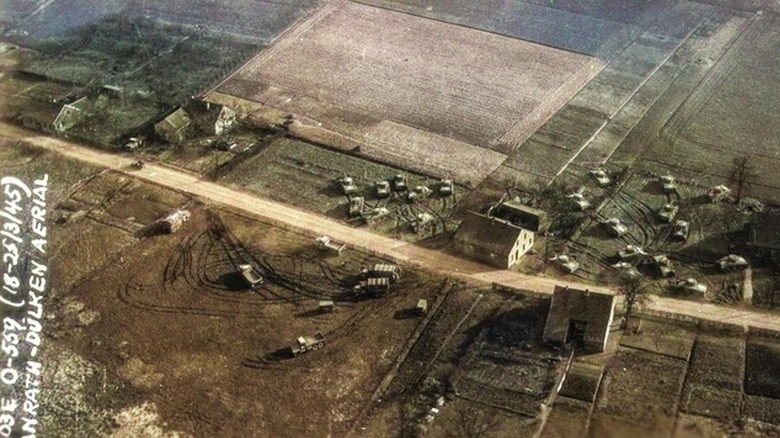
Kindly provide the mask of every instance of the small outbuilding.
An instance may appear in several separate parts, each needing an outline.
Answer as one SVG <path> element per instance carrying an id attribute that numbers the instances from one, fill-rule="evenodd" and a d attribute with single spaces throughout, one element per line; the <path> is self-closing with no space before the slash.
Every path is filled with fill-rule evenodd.
<path id="1" fill-rule="evenodd" d="M 534 232 L 514 225 L 502 219 L 486 216 L 470 212 L 464 219 L 455 234 L 454 243 L 456 250 L 468 257 L 502 269 L 507 269 L 518 263 L 522 256 L 532 248 L 534 243 Z"/>
<path id="2" fill-rule="evenodd" d="M 554 345 L 577 344 L 590 351 L 600 352 L 605 350 L 609 333 L 609 329 L 614 317 L 616 300 L 614 295 L 572 288 L 565 286 L 556 286 L 554 292 L 544 331 L 544 341 Z"/>
<path id="3" fill-rule="evenodd" d="M 546 230 L 549 224 L 545 211 L 527 205 L 517 200 L 511 200 L 501 204 L 494 210 L 494 216 L 498 217 L 520 227 L 536 233 Z"/>

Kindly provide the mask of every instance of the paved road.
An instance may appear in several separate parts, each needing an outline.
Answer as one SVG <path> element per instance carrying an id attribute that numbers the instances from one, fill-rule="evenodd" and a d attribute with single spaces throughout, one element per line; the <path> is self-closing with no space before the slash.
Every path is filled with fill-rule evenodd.
<path id="1" fill-rule="evenodd" d="M 142 169 L 131 171 L 130 166 L 134 159 L 103 152 L 0 122 L 0 135 L 20 139 L 75 159 L 125 172 L 138 178 L 185 192 L 203 199 L 245 211 L 264 222 L 309 235 L 328 235 L 347 244 L 379 255 L 417 264 L 427 269 L 457 276 L 468 280 L 487 283 L 495 283 L 514 288 L 541 293 L 551 293 L 555 284 L 565 284 L 593 290 L 609 291 L 597 286 L 562 281 L 550 278 L 530 276 L 506 270 L 497 270 L 484 265 L 394 239 L 378 235 L 365 230 L 347 226 L 335 220 L 253 195 L 233 190 L 212 182 L 200 179 L 197 175 L 160 165 L 148 164 Z M 655 297 L 649 309 L 711 320 L 771 329 L 780 331 L 780 315 L 757 311 L 749 307 L 735 308 L 659 297 Z"/>

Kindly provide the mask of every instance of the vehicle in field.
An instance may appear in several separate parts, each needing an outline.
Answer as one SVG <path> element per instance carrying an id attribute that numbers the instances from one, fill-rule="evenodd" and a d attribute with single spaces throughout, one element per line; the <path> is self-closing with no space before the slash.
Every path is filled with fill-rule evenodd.
<path id="1" fill-rule="evenodd" d="M 389 214 L 390 213 L 388 209 L 384 207 L 380 207 L 378 208 L 374 208 L 366 210 L 360 215 L 361 219 L 367 224 L 370 224 Z"/>
<path id="2" fill-rule="evenodd" d="M 432 190 L 427 187 L 423 186 L 417 186 L 407 193 L 407 201 L 413 202 L 419 199 L 424 199 L 430 196 Z"/>
<path id="3" fill-rule="evenodd" d="M 305 353 L 309 351 L 316 350 L 324 346 L 325 337 L 321 332 L 317 332 L 314 336 L 301 336 L 296 339 L 296 345 L 289 348 L 292 355 L 295 356 Z"/>
<path id="4" fill-rule="evenodd" d="M 665 223 L 671 223 L 677 214 L 679 210 L 678 206 L 672 203 L 665 203 L 659 210 L 657 214 L 660 220 Z"/>
<path id="5" fill-rule="evenodd" d="M 361 196 L 349 196 L 348 213 L 349 217 L 360 217 L 364 210 L 365 203 L 365 199 Z"/>
<path id="6" fill-rule="evenodd" d="M 420 233 L 430 231 L 434 227 L 435 223 L 434 216 L 428 213 L 423 212 L 417 214 L 411 222 L 411 226 L 414 233 Z"/>
<path id="7" fill-rule="evenodd" d="M 626 225 L 621 222 L 618 218 L 611 218 L 604 222 L 605 225 L 614 237 L 621 237 L 626 233 L 628 229 Z"/>
<path id="8" fill-rule="evenodd" d="M 408 190 L 407 176 L 402 174 L 398 174 L 393 177 L 393 187 L 395 191 L 399 192 Z"/>
<path id="9" fill-rule="evenodd" d="M 636 278 L 641 276 L 641 274 L 631 263 L 624 261 L 618 262 L 612 265 L 612 267 L 618 270 L 621 274 L 630 278 Z"/>
<path id="10" fill-rule="evenodd" d="M 439 196 L 444 197 L 451 196 L 454 192 L 454 185 L 452 179 L 447 178 L 440 181 L 438 192 Z"/>
<path id="11" fill-rule="evenodd" d="M 335 305 L 333 301 L 331 300 L 323 300 L 318 302 L 318 308 L 320 313 L 332 313 L 334 309 Z"/>
<path id="12" fill-rule="evenodd" d="M 238 146 L 237 142 L 236 142 L 232 140 L 221 140 L 214 143 L 213 146 L 214 149 L 220 151 L 230 151 L 234 149 Z"/>
<path id="13" fill-rule="evenodd" d="M 126 143 L 125 143 L 124 147 L 126 150 L 133 151 L 141 147 L 145 144 L 145 141 L 143 137 L 130 137 Z"/>
<path id="14" fill-rule="evenodd" d="M 366 296 L 369 297 L 375 297 L 382 296 L 388 293 L 390 289 L 390 279 L 386 277 L 372 277 L 359 281 L 358 284 L 353 287 L 353 294 L 358 298 Z"/>
<path id="15" fill-rule="evenodd" d="M 637 246 L 633 245 L 628 245 L 622 249 L 618 251 L 617 255 L 620 260 L 628 260 L 646 256 L 647 254 L 642 247 Z"/>
<path id="16" fill-rule="evenodd" d="M 724 200 L 729 197 L 731 193 L 731 189 L 724 185 L 719 185 L 712 188 L 708 191 L 707 195 L 711 203 L 715 203 L 720 202 Z"/>
<path id="17" fill-rule="evenodd" d="M 427 300 L 423 299 L 419 299 L 415 309 L 415 313 L 420 316 L 425 316 L 428 312 L 428 304 Z"/>
<path id="18" fill-rule="evenodd" d="M 239 266 L 239 271 L 241 275 L 247 284 L 252 288 L 254 288 L 259 285 L 263 283 L 263 279 L 251 264 L 243 264 Z"/>
<path id="19" fill-rule="evenodd" d="M 657 255 L 648 259 L 648 262 L 655 273 L 658 277 L 665 278 L 674 277 L 676 273 L 669 258 L 665 255 Z"/>
<path id="20" fill-rule="evenodd" d="M 564 254 L 556 255 L 550 258 L 550 261 L 555 263 L 560 269 L 569 274 L 572 274 L 578 270 L 580 266 L 578 262 L 572 258 Z"/>
<path id="21" fill-rule="evenodd" d="M 321 249 L 333 251 L 341 256 L 346 249 L 346 244 L 334 241 L 331 237 L 327 236 L 321 236 L 316 238 L 316 241 Z"/>
<path id="22" fill-rule="evenodd" d="M 684 242 L 688 239 L 690 227 L 690 223 L 685 220 L 676 220 L 672 228 L 671 237 L 672 240 L 677 241 Z"/>
<path id="23" fill-rule="evenodd" d="M 685 293 L 694 294 L 705 294 L 707 290 L 707 286 L 698 281 L 694 278 L 686 278 L 688 279 L 673 280 L 671 283 L 673 288 L 677 290 Z"/>
<path id="24" fill-rule="evenodd" d="M 734 254 L 730 254 L 722 258 L 717 261 L 717 264 L 721 271 L 729 271 L 746 269 L 749 265 L 746 259 L 740 256 Z"/>
<path id="25" fill-rule="evenodd" d="M 590 207 L 591 203 L 584 197 L 584 187 L 580 187 L 578 191 L 566 195 L 566 197 L 573 206 L 579 211 L 583 211 Z"/>
<path id="26" fill-rule="evenodd" d="M 612 183 L 612 180 L 604 169 L 599 168 L 589 171 L 589 173 L 595 180 L 600 187 L 605 187 Z"/>
<path id="27" fill-rule="evenodd" d="M 338 179 L 337 181 L 340 187 L 343 194 L 348 196 L 356 193 L 357 189 L 354 183 L 352 178 L 348 176 L 345 176 Z"/>
<path id="28" fill-rule="evenodd" d="M 382 199 L 380 198 L 385 198 L 389 197 L 391 192 L 390 185 L 388 181 L 383 180 L 375 182 L 375 189 L 376 197 Z"/>
<path id="29" fill-rule="evenodd" d="M 131 163 L 130 167 L 133 169 L 139 170 L 144 168 L 145 164 L 144 161 L 140 160 L 134 161 L 136 162 Z"/>
<path id="30" fill-rule="evenodd" d="M 394 264 L 379 263 L 369 267 L 363 268 L 361 272 L 365 278 L 387 278 L 392 284 L 400 279 L 401 273 L 399 266 Z"/>
<path id="31" fill-rule="evenodd" d="M 664 175 L 666 176 L 661 176 L 660 180 L 662 185 L 662 189 L 664 193 L 669 194 L 677 192 L 676 182 L 674 177 L 670 175 Z"/>

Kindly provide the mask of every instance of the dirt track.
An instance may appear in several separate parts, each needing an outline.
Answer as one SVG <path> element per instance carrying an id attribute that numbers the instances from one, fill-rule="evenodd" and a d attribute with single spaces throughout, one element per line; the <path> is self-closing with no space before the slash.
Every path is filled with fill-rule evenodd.
<path id="1" fill-rule="evenodd" d="M 4 123 L 0 123 L 0 135 L 22 140 L 82 161 L 123 171 L 142 179 L 191 194 L 216 203 L 242 210 L 256 216 L 262 221 L 287 229 L 314 236 L 326 234 L 351 246 L 360 248 L 379 255 L 416 264 L 428 269 L 458 276 L 471 281 L 495 283 L 515 288 L 541 293 L 551 293 L 555 284 L 568 284 L 593 290 L 600 289 L 592 285 L 571 283 L 550 278 L 529 276 L 506 270 L 496 270 L 487 266 L 416 246 L 412 244 L 346 226 L 334 220 L 310 213 L 279 203 L 229 189 L 202 179 L 195 175 L 159 165 L 149 164 L 142 170 L 129 170 L 134 159 L 98 151 L 59 139 L 46 136 Z M 760 312 L 750 308 L 731 308 L 660 297 L 655 297 L 650 309 L 715 321 L 752 326 L 780 331 L 780 315 Z"/>

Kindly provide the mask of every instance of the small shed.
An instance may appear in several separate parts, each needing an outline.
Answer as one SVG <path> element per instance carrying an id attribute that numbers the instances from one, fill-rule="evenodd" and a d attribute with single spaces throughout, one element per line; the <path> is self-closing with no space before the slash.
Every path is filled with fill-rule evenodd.
<path id="1" fill-rule="evenodd" d="M 545 211 L 524 204 L 517 200 L 511 200 L 501 204 L 494 210 L 494 215 L 522 228 L 527 229 L 536 233 L 546 230 L 549 224 Z"/>
<path id="2" fill-rule="evenodd" d="M 464 219 L 455 234 L 454 241 L 456 250 L 468 257 L 478 260 L 495 267 L 505 269 L 510 268 L 517 263 L 525 253 L 533 247 L 534 235 L 532 231 L 519 227 L 501 219 L 488 217 L 470 211 Z"/>
<path id="3" fill-rule="evenodd" d="M 178 144 L 184 141 L 189 135 L 192 129 L 192 117 L 182 108 L 180 108 L 175 111 L 156 124 L 154 128 L 156 133 L 164 140 L 172 144 Z"/>
<path id="4" fill-rule="evenodd" d="M 556 285 L 544 331 L 544 341 L 556 345 L 571 343 L 578 344 L 591 351 L 601 352 L 606 348 L 610 325 L 614 317 L 616 299 L 614 295 Z"/>

